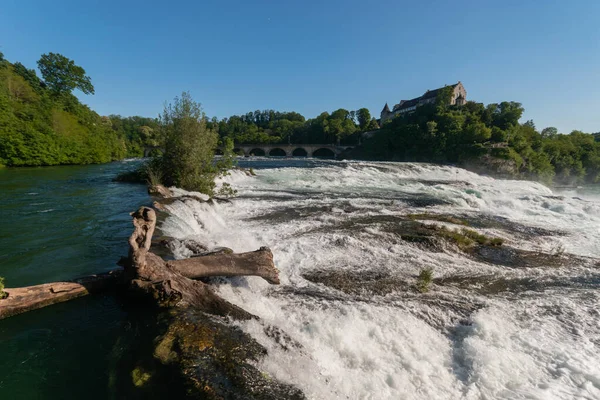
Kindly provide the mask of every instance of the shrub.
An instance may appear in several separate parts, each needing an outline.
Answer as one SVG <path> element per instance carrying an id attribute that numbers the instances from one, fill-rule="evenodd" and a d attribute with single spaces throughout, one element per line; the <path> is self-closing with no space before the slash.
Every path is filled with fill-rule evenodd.
<path id="1" fill-rule="evenodd" d="M 464 251 L 470 250 L 475 243 L 484 246 L 501 246 L 503 243 L 503 239 L 488 237 L 473 230 L 464 228 L 459 231 L 449 229 L 443 226 L 431 225 L 425 225 L 426 228 L 433 230 L 436 235 L 453 242 L 460 249 Z"/>
<path id="2" fill-rule="evenodd" d="M 147 185 L 152 186 L 162 185 L 163 179 L 163 174 L 160 168 L 160 165 L 156 162 L 150 162 L 144 165 L 144 172 L 146 177 Z M 153 161 L 157 159 L 155 158 Z"/>
<path id="3" fill-rule="evenodd" d="M 227 137 L 224 141 L 224 155 L 215 163 L 214 157 L 218 142 L 218 134 L 207 126 L 207 120 L 200 104 L 194 101 L 188 92 L 184 92 L 180 97 L 176 97 L 173 103 L 166 106 L 163 113 L 159 119 L 159 128 L 164 147 L 164 153 L 160 156 L 153 159 L 152 163 L 156 168 L 153 173 L 155 178 L 159 178 L 167 186 L 176 186 L 186 190 L 202 192 L 210 196 L 214 196 L 215 178 L 220 175 L 225 175 L 233 165 L 233 141 Z M 224 184 L 220 194 L 230 195 L 235 193 L 229 186 Z"/>
<path id="4" fill-rule="evenodd" d="M 421 270 L 417 279 L 417 288 L 419 292 L 424 293 L 429 291 L 429 289 L 433 276 L 433 269 L 429 267 L 428 267 Z"/>
<path id="5" fill-rule="evenodd" d="M 7 294 L 4 290 L 4 283 L 5 279 L 2 277 L 0 277 L 0 299 L 4 299 L 8 297 L 8 292 Z"/>

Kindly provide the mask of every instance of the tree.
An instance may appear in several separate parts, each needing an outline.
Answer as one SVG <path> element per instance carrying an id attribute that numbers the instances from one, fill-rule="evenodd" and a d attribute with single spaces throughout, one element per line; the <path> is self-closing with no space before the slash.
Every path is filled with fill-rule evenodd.
<path id="1" fill-rule="evenodd" d="M 512 102 L 503 102 L 499 104 L 488 105 L 488 109 L 490 106 L 493 112 L 492 119 L 494 125 L 504 130 L 508 129 L 511 126 L 516 126 L 524 111 L 524 109 L 520 103 L 510 101 Z"/>
<path id="2" fill-rule="evenodd" d="M 543 138 L 551 138 L 556 136 L 557 134 L 558 136 L 558 132 L 557 128 L 553 127 L 547 127 L 542 130 L 541 134 Z"/>
<path id="3" fill-rule="evenodd" d="M 74 63 L 74 61 L 58 53 L 48 53 L 41 56 L 37 63 L 44 80 L 48 87 L 55 95 L 59 96 L 67 93 L 71 93 L 74 89 L 78 89 L 87 94 L 94 94 L 94 88 L 91 82 L 91 78 L 85 75 L 86 73 L 84 69 Z"/>
<path id="4" fill-rule="evenodd" d="M 173 185 L 187 190 L 198 191 L 212 196 L 215 186 L 214 178 L 221 172 L 214 164 L 213 160 L 218 141 L 218 134 L 214 131 L 207 128 L 207 121 L 200 104 L 194 101 L 188 92 L 183 92 L 181 96 L 175 98 L 173 103 L 165 106 L 163 113 L 159 119 L 160 129 L 165 151 L 156 161 L 158 175 L 162 175 L 165 185 Z"/>
<path id="5" fill-rule="evenodd" d="M 15 62 L 13 65 L 13 69 L 15 73 L 19 75 L 28 82 L 28 83 L 36 92 L 41 94 L 43 90 L 46 85 L 42 82 L 33 69 L 27 69 L 23 64 L 19 62 Z"/>
<path id="6" fill-rule="evenodd" d="M 378 124 L 376 119 L 374 118 L 372 118 L 367 127 L 368 132 L 369 131 L 379 129 L 379 124 Z"/>
<path id="7" fill-rule="evenodd" d="M 366 108 L 362 108 L 357 111 L 357 113 L 358 123 L 361 130 L 366 130 L 371 120 L 371 118 L 370 111 Z"/>

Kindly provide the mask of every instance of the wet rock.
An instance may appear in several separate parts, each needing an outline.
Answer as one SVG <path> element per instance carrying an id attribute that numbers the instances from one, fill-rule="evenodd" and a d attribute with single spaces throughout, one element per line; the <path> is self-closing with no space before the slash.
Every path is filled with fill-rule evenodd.
<path id="1" fill-rule="evenodd" d="M 283 349 L 287 351 L 302 349 L 302 345 L 298 342 L 294 340 L 285 332 L 279 328 L 275 326 L 270 325 L 265 327 L 263 331 L 267 336 L 271 338 Z"/>
<path id="2" fill-rule="evenodd" d="M 507 292 L 519 292 L 531 290 L 538 290 L 544 285 L 539 281 L 532 278 L 512 278 L 500 277 L 492 275 L 484 276 L 455 276 L 438 279 L 434 279 L 435 284 L 441 286 L 455 287 L 459 289 L 477 293 L 483 295 L 495 295 Z"/>
<path id="3" fill-rule="evenodd" d="M 401 278 L 390 274 L 384 271 L 372 270 L 357 271 L 353 270 L 346 271 L 342 270 L 321 270 L 317 271 L 313 271 L 303 274 L 304 278 L 314 283 L 319 283 L 351 295 L 385 295 L 397 291 L 407 291 L 412 289 L 411 285 Z"/>
<path id="4" fill-rule="evenodd" d="M 499 238 L 488 237 L 473 230 L 464 228 L 458 229 L 451 229 L 441 225 L 420 223 L 412 221 L 413 223 L 405 223 L 399 224 L 396 228 L 395 233 L 399 234 L 402 240 L 414 243 L 425 244 L 431 248 L 440 251 L 444 248 L 444 243 L 448 243 L 453 245 L 464 252 L 471 252 L 474 248 L 481 247 L 495 247 L 503 245 L 503 240 Z"/>
<path id="5" fill-rule="evenodd" d="M 277 381 L 258 369 L 255 364 L 266 355 L 266 349 L 238 328 L 231 325 L 224 319 L 211 316 L 198 311 L 188 310 L 174 317 L 166 332 L 156 340 L 154 356 L 162 365 L 169 365 L 181 372 L 188 397 L 194 399 L 305 399 L 303 393 L 297 388 Z"/>
<path id="6" fill-rule="evenodd" d="M 531 226 L 512 221 L 505 217 L 490 215 L 483 215 L 473 216 L 463 215 L 459 217 L 466 221 L 471 226 L 475 228 L 493 229 L 497 229 L 505 231 L 525 239 L 529 239 L 541 236 L 564 236 L 568 233 L 558 230 L 551 230 L 539 227 Z"/>
<path id="7" fill-rule="evenodd" d="M 571 255 L 567 256 L 563 255 L 557 255 L 539 252 L 528 251 L 506 246 L 498 247 L 491 247 L 481 246 L 474 249 L 470 256 L 479 261 L 512 268 L 556 268 L 581 265 L 586 261 L 576 256 Z"/>

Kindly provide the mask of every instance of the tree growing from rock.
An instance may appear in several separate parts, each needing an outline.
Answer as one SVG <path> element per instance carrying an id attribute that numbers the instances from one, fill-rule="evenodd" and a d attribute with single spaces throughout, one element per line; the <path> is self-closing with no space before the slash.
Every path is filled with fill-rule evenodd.
<path id="1" fill-rule="evenodd" d="M 214 179 L 221 174 L 226 174 L 228 169 L 232 167 L 232 154 L 233 142 L 229 140 L 224 141 L 225 156 L 217 162 L 213 161 L 219 138 L 217 133 L 207 127 L 207 120 L 200 104 L 194 101 L 188 92 L 183 92 L 181 97 L 176 97 L 172 103 L 167 105 L 159 119 L 159 126 L 164 152 L 153 164 L 160 169 L 160 174 L 164 179 L 163 183 L 169 186 L 176 186 L 188 190 L 201 192 L 210 195 L 214 195 L 215 184 Z"/>

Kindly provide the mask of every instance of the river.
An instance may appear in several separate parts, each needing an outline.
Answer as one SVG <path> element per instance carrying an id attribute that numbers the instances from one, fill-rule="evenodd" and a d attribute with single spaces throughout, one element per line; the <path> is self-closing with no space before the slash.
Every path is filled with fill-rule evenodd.
<path id="1" fill-rule="evenodd" d="M 233 202 L 213 205 L 191 201 L 170 204 L 171 215 L 159 226 L 163 234 L 180 239 L 192 239 L 212 247 L 226 246 L 238 251 L 249 251 L 265 245 L 271 247 L 283 284 L 274 287 L 258 278 L 216 279 L 213 284 L 221 296 L 262 318 L 258 320 L 239 324 L 269 351 L 259 366 L 268 374 L 299 387 L 312 399 L 501 399 L 600 399 L 600 313 L 596 310 L 600 294 L 600 266 L 588 257 L 600 257 L 600 190 L 594 186 L 556 194 L 539 183 L 493 179 L 452 167 L 405 163 L 379 163 L 260 158 L 240 161 L 241 166 L 254 168 L 256 177 L 236 171 L 226 179 L 240 194 Z M 0 195 L 3 223 L 0 228 L 0 276 L 6 276 L 8 286 L 34 284 L 105 270 L 127 252 L 126 239 L 131 230 L 128 212 L 150 202 L 143 186 L 113 183 L 111 177 L 132 165 L 126 162 L 98 166 L 0 170 Z M 3 398 L 120 398 L 122 394 L 110 378 L 116 360 L 128 351 L 120 338 L 127 334 L 133 312 L 124 308 L 112 295 L 81 299 L 0 321 L 0 393 Z M 505 246 L 532 252 L 547 252 L 566 262 L 558 265 L 500 265 L 482 261 L 450 247 L 434 249 L 401 239 L 401 230 L 408 214 L 448 214 L 468 220 L 479 232 L 504 239 Z M 433 268 L 434 282 L 429 293 L 418 293 L 412 289 L 422 268 Z M 268 325 L 278 327 L 289 335 L 287 346 L 269 335 Z M 183 245 L 175 250 L 175 257 L 188 257 L 189 252 Z M 578 259 L 568 263 L 570 253 Z"/>

